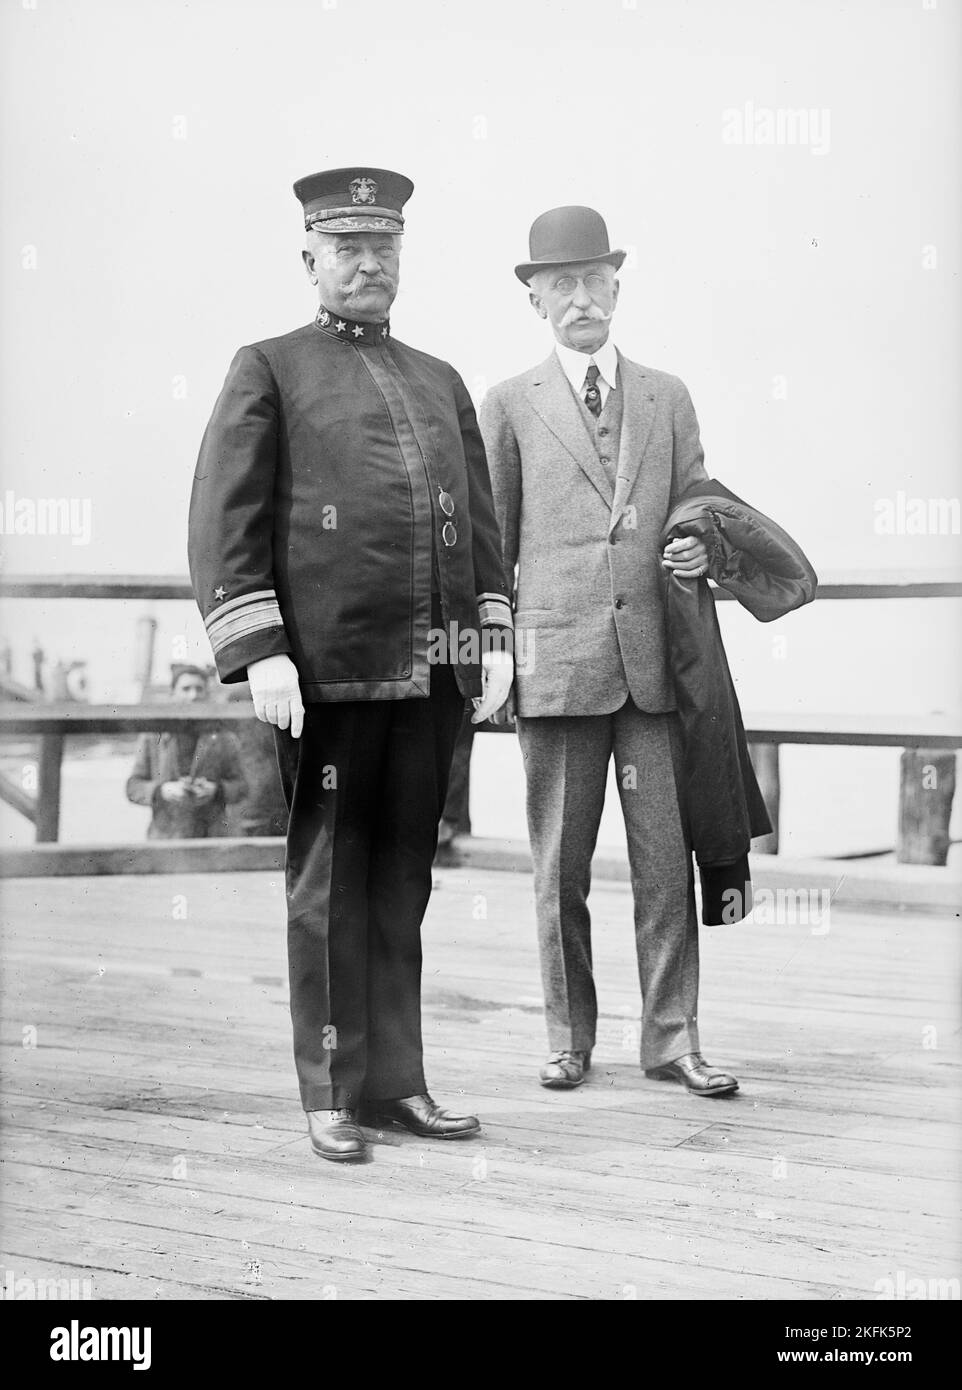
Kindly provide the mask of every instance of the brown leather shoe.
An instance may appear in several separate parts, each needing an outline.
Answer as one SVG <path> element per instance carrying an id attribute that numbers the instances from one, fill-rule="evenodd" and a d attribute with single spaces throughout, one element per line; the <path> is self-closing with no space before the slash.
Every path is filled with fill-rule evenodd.
<path id="1" fill-rule="evenodd" d="M 362 1109 L 360 1122 L 373 1129 L 396 1124 L 421 1137 L 447 1139 L 462 1138 L 477 1134 L 481 1129 L 477 1117 L 453 1114 L 437 1104 L 429 1094 L 399 1099 L 369 1102 Z"/>
<path id="2" fill-rule="evenodd" d="M 314 1153 L 323 1158 L 333 1161 L 362 1161 L 366 1155 L 366 1143 L 357 1123 L 356 1111 L 349 1109 L 307 1111 L 310 1141 Z"/>
<path id="3" fill-rule="evenodd" d="M 579 1051 L 563 1050 L 551 1054 L 539 1074 L 540 1083 L 547 1088 L 560 1089 L 572 1089 L 582 1084 L 591 1065 L 591 1051 Z"/>
<path id="4" fill-rule="evenodd" d="M 731 1075 L 712 1068 L 705 1062 L 700 1053 L 695 1052 L 653 1069 L 646 1069 L 645 1075 L 651 1079 L 679 1081 L 695 1094 L 710 1097 L 732 1094 L 739 1089 L 738 1081 Z"/>

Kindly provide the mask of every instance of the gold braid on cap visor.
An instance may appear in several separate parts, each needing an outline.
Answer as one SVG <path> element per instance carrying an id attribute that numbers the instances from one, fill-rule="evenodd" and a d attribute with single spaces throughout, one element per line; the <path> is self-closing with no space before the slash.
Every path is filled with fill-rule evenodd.
<path id="1" fill-rule="evenodd" d="M 399 215 L 383 209 L 369 210 L 362 212 L 351 209 L 335 209 L 328 212 L 315 212 L 305 216 L 305 230 L 332 233 L 370 231 L 383 231 L 398 234 L 403 231 L 404 219 Z"/>

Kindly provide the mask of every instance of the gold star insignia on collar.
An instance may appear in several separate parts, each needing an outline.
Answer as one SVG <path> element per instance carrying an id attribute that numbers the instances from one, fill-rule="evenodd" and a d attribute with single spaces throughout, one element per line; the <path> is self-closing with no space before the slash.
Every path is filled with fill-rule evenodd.
<path id="1" fill-rule="evenodd" d="M 342 320 L 338 320 L 335 326 L 337 332 L 340 333 L 345 332 L 347 324 Z"/>
<path id="2" fill-rule="evenodd" d="M 226 596 L 226 590 L 223 586 L 219 586 L 214 589 L 214 596 L 216 601 L 222 601 Z"/>
<path id="3" fill-rule="evenodd" d="M 364 329 L 356 323 L 352 331 L 355 338 L 360 337 L 364 335 Z"/>

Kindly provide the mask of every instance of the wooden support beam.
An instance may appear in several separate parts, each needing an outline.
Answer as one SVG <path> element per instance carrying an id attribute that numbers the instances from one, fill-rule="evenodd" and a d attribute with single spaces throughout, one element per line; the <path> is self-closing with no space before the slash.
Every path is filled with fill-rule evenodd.
<path id="1" fill-rule="evenodd" d="M 71 574 L 51 575 L 10 574 L 0 578 L 0 598 L 69 598 L 126 600 L 135 599 L 178 600 L 194 601 L 191 585 L 187 576 L 169 576 Z"/>
<path id="2" fill-rule="evenodd" d="M 134 844 L 48 844 L 0 849 L 0 878 L 183 873 L 227 873 L 257 870 L 283 870 L 285 858 L 284 838 L 250 837 L 246 838 L 214 838 L 178 841 L 157 840 Z"/>
<path id="3" fill-rule="evenodd" d="M 47 733 L 41 736 L 38 773 L 37 813 L 35 818 L 36 830 L 37 843 L 57 842 L 59 835 L 61 783 L 61 774 L 64 737 L 58 733 Z"/>
<path id="4" fill-rule="evenodd" d="M 9 574 L 0 576 L 0 597 L 19 598 L 72 598 L 181 600 L 194 601 L 189 579 L 185 575 L 75 574 Z M 816 600 L 929 598 L 934 597 L 955 598 L 962 596 L 962 576 L 955 567 L 925 567 L 917 569 L 893 571 L 889 569 L 830 571 L 821 574 Z M 717 599 L 728 602 L 732 597 L 725 589 L 713 588 Z"/>
<path id="5" fill-rule="evenodd" d="M 10 806 L 33 823 L 37 822 L 37 800 L 36 796 L 26 791 L 10 777 L 5 773 L 0 772 L 0 800 Z"/>
<path id="6" fill-rule="evenodd" d="M 752 852 L 766 854 L 778 854 L 779 843 L 780 791 L 779 743 L 749 743 L 749 752 L 759 785 L 766 804 L 774 830 L 769 835 L 757 837 L 752 843 Z"/>
<path id="7" fill-rule="evenodd" d="M 205 702 L 194 705 L 166 703 L 95 705 L 68 702 L 27 704 L 0 701 L 0 734 L 10 736 L 51 733 L 70 734 L 110 734 L 229 727 L 255 718 L 250 702 Z M 953 750 L 962 746 L 962 731 L 955 716 L 932 714 L 855 715 L 827 713 L 746 713 L 744 722 L 749 743 L 762 743 L 864 746 Z M 505 726 L 491 726 L 491 731 L 504 731 Z M 478 731 L 488 731 L 489 725 L 478 725 Z"/>
<path id="8" fill-rule="evenodd" d="M 956 756 L 929 749 L 907 749 L 902 753 L 900 767 L 900 786 L 897 861 L 909 864 L 946 865 L 950 843 L 949 827 L 956 780 Z"/>
<path id="9" fill-rule="evenodd" d="M 45 703 L 0 703 L 0 734 L 13 737 L 45 733 L 114 735 L 153 731 L 182 732 L 188 730 L 199 732 L 242 724 L 255 718 L 252 704 L 248 701 L 223 703 L 211 701 L 183 704 L 175 702 L 135 704 L 96 705 L 65 701 Z"/>

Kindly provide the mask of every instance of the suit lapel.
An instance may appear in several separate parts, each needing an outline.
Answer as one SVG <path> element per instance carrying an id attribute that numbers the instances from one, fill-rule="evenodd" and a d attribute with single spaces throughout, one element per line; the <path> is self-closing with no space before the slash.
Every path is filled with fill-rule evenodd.
<path id="1" fill-rule="evenodd" d="M 527 392 L 532 407 L 547 427 L 581 468 L 608 506 L 612 506 L 613 494 L 611 484 L 593 443 L 556 354 L 552 352 L 549 358 L 533 374 Z"/>
<path id="2" fill-rule="evenodd" d="M 611 527 L 616 526 L 635 485 L 654 418 L 657 404 L 654 384 L 641 367 L 629 361 L 619 351 L 618 358 L 620 383 L 624 392 L 621 436 L 616 485 L 613 501 Z"/>

